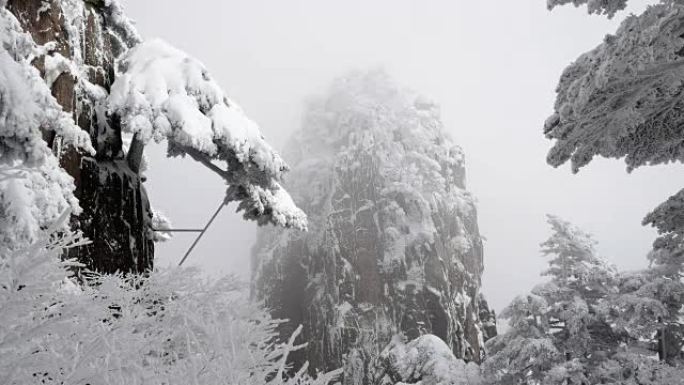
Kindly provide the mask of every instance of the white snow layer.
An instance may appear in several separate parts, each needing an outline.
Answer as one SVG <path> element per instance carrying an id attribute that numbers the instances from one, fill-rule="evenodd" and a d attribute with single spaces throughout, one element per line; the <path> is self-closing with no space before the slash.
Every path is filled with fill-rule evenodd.
<path id="1" fill-rule="evenodd" d="M 306 216 L 293 202 L 289 195 L 278 183 L 288 168 L 284 161 L 263 138 L 257 125 L 244 114 L 241 108 L 227 97 L 200 62 L 161 40 L 157 39 L 141 43 L 129 51 L 120 64 L 120 72 L 112 87 L 108 102 L 110 112 L 121 116 L 123 130 L 136 134 L 142 142 L 167 140 L 183 152 L 191 152 L 194 158 L 198 155 L 206 162 L 219 160 L 227 163 L 229 169 L 221 174 L 230 186 L 228 199 L 241 201 L 238 210 L 244 210 L 246 218 L 288 227 L 306 228 Z"/>
<path id="2" fill-rule="evenodd" d="M 399 377 L 400 381 L 396 385 L 408 384 L 421 385 L 477 385 L 481 383 L 479 367 L 473 363 L 466 363 L 462 360 L 456 358 L 449 347 L 438 337 L 429 333 L 407 343 L 402 342 L 402 338 L 397 335 L 389 346 L 381 353 L 381 357 L 389 367 L 389 371 L 393 377 Z"/>
<path id="3" fill-rule="evenodd" d="M 70 115 L 64 112 L 52 95 L 46 83 L 31 63 L 35 57 L 45 54 L 48 47 L 37 46 L 30 36 L 23 32 L 16 18 L 6 8 L 0 8 L 0 218 L 0 253 L 23 246 L 33 241 L 39 230 L 48 226 L 69 208 L 78 213 L 78 203 L 73 194 L 74 185 L 72 179 L 59 165 L 58 160 L 42 138 L 43 132 L 54 131 L 64 143 L 74 145 L 90 153 L 94 152 L 88 134 L 76 126 Z"/>
<path id="4" fill-rule="evenodd" d="M 563 71 L 558 87 L 554 113 L 545 121 L 544 132 L 547 137 L 556 141 L 547 158 L 551 165 L 558 166 L 570 160 L 575 173 L 596 155 L 615 158 L 624 158 L 630 170 L 636 167 L 684 160 L 684 145 L 681 141 L 684 103 L 680 97 L 684 86 L 682 79 L 684 72 L 682 29 L 684 25 L 684 5 L 672 1 L 649 7 L 642 15 L 627 17 L 614 35 L 607 35 L 602 44 L 581 56 Z"/>
<path id="5" fill-rule="evenodd" d="M 614 16 L 616 12 L 625 9 L 628 0 L 547 0 L 547 7 L 552 10 L 554 7 L 571 3 L 577 7 L 583 4 L 587 4 L 587 11 L 592 14 L 600 14 L 607 15 L 609 18 Z"/>

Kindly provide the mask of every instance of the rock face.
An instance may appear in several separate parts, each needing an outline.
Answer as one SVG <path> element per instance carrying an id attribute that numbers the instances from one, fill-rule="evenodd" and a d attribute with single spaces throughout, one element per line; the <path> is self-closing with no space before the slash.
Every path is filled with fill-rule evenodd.
<path id="1" fill-rule="evenodd" d="M 301 323 L 308 347 L 292 357 L 296 367 L 308 360 L 311 370 L 325 371 L 345 366 L 344 384 L 372 384 L 375 362 L 394 334 L 401 333 L 410 340 L 429 333 L 443 340 L 456 357 L 479 363 L 484 356 L 483 341 L 494 332 L 490 326 L 484 335 L 481 317 L 491 323 L 493 318 L 486 308 L 481 309 L 480 282 L 483 269 L 483 254 L 473 199 L 466 189 L 463 151 L 451 142 L 442 126 L 439 109 L 434 103 L 396 85 L 382 72 L 352 74 L 335 82 L 326 97 L 311 101 L 301 130 L 294 137 L 285 153 L 293 168 L 286 185 L 296 201 L 309 215 L 309 233 L 286 232 L 275 228 L 261 229 L 253 253 L 253 295 L 265 301 L 275 317 L 288 319 L 280 331 L 286 337 Z"/>
<path id="2" fill-rule="evenodd" d="M 71 69 L 52 65 L 48 72 L 45 58 L 41 58 L 34 63 L 51 85 L 52 93 L 65 111 L 73 113 L 76 123 L 89 133 L 97 153 L 94 157 L 85 155 L 72 148 L 62 148 L 60 139 L 51 132 L 44 132 L 44 137 L 55 153 L 59 155 L 61 164 L 75 180 L 77 197 L 83 210 L 79 217 L 74 219 L 73 227 L 82 231 L 93 243 L 71 251 L 69 257 L 75 257 L 92 269 L 102 272 L 129 271 L 141 272 L 152 267 L 154 246 L 150 227 L 151 213 L 148 200 L 138 170 L 132 170 L 124 158 L 120 126 L 105 113 L 102 103 L 114 79 L 114 59 L 125 48 L 125 41 L 131 36 L 123 36 L 114 24 L 115 19 L 108 16 L 112 6 L 101 0 L 67 0 L 59 1 L 29 0 L 8 0 L 7 7 L 17 18 L 25 31 L 29 32 L 38 44 L 55 43 L 55 47 L 47 56 L 52 62 L 59 61 L 60 56 L 72 60 L 79 68 L 79 74 L 74 74 Z"/>

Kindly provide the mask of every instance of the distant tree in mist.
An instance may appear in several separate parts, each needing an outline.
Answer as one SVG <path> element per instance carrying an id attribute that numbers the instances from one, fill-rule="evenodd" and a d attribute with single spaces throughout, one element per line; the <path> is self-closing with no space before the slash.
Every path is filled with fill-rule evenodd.
<path id="1" fill-rule="evenodd" d="M 680 332 L 675 326 L 681 306 L 671 302 L 680 298 L 682 284 L 664 280 L 653 268 L 631 273 L 620 273 L 596 255 L 592 238 L 580 229 L 557 217 L 548 216 L 553 233 L 542 245 L 542 253 L 548 257 L 549 268 L 542 274 L 551 277 L 548 282 L 536 286 L 528 295 L 516 297 L 500 316 L 508 321 L 509 329 L 486 344 L 490 357 L 483 364 L 483 374 L 489 383 L 502 385 L 523 384 L 566 385 L 623 384 L 659 385 L 684 383 L 684 373 L 676 358 L 678 349 L 675 335 Z M 659 359 L 663 341 L 670 346 L 669 365 Z"/>
<path id="2" fill-rule="evenodd" d="M 616 290 L 615 269 L 596 255 L 592 238 L 586 233 L 566 221 L 554 216 L 548 216 L 548 221 L 553 231 L 551 237 L 543 243 L 541 251 L 548 259 L 548 269 L 542 274 L 550 277 L 550 281 L 535 287 L 529 295 L 517 297 L 501 314 L 501 318 L 508 319 L 510 328 L 507 332 L 495 338 L 487 345 L 490 357 L 484 364 L 484 371 L 490 379 L 506 384 L 538 383 L 553 384 L 564 384 L 567 380 L 571 384 L 581 384 L 592 379 L 592 373 L 616 348 L 619 341 L 611 328 L 599 314 L 598 308 L 602 301 Z"/>

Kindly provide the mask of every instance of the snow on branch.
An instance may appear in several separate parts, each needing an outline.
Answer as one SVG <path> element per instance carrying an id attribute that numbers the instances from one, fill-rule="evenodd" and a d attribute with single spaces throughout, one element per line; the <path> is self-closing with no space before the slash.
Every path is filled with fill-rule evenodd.
<path id="1" fill-rule="evenodd" d="M 679 192 L 672 196 L 662 203 L 644 218 L 643 223 L 645 225 L 651 225 L 657 229 L 659 233 L 677 232 L 684 233 L 684 190 L 680 190 Z"/>
<path id="2" fill-rule="evenodd" d="M 684 90 L 684 41 L 681 36 L 684 32 L 684 5 L 671 2 L 649 7 L 642 15 L 628 17 L 622 24 L 615 35 L 608 35 L 602 44 L 581 56 L 563 72 L 558 87 L 554 114 L 545 121 L 544 132 L 547 138 L 557 140 L 546 158 L 549 165 L 558 166 L 571 159 L 573 173 L 590 162 L 595 155 L 616 158 L 624 157 L 629 170 L 647 164 L 657 164 L 684 160 L 684 101 L 680 95 Z"/>
<path id="3" fill-rule="evenodd" d="M 652 268 L 661 270 L 667 276 L 677 277 L 684 274 L 684 265 L 682 262 L 681 256 L 684 251 L 684 189 L 680 191 L 663 202 L 645 217 L 642 223 L 644 225 L 650 225 L 657 229 L 659 235 L 653 243 L 653 249 L 649 255 L 652 264 Z"/>
<path id="4" fill-rule="evenodd" d="M 617 12 L 626 8 L 627 0 L 547 0 L 547 8 L 550 10 L 556 7 L 572 3 L 576 8 L 586 3 L 588 13 L 593 14 L 607 15 L 611 19 Z"/>
<path id="5" fill-rule="evenodd" d="M 293 203 L 288 193 L 278 183 L 288 168 L 284 161 L 263 138 L 257 125 L 244 114 L 241 108 L 227 97 L 200 62 L 161 40 L 156 39 L 141 43 L 129 51 L 120 63 L 120 73 L 112 87 L 108 101 L 110 112 L 121 117 L 123 130 L 134 134 L 143 142 L 167 140 L 172 151 L 182 155 L 188 154 L 222 176 L 230 186 L 227 199 L 240 201 L 238 210 L 244 210 L 246 219 L 255 219 L 261 224 L 268 222 L 288 227 L 306 228 L 306 215 Z M 227 168 L 223 169 L 215 165 L 216 161 L 226 162 Z"/>

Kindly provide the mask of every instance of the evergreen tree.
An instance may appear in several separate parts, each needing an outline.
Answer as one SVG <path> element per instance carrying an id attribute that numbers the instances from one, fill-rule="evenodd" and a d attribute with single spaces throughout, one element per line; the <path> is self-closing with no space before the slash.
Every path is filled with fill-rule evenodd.
<path id="1" fill-rule="evenodd" d="M 682 58 L 684 54 L 684 39 L 682 34 L 684 3 L 680 0 L 662 0 L 649 7 L 641 14 L 627 16 L 614 35 L 608 35 L 600 45 L 581 56 L 563 72 L 558 87 L 554 114 L 545 121 L 544 134 L 556 142 L 546 158 L 550 165 L 558 166 L 570 160 L 575 173 L 597 156 L 624 158 L 629 170 L 645 165 L 684 161 L 684 101 L 681 96 L 684 89 Z M 611 321 L 633 340 L 652 340 L 661 360 L 674 364 L 681 354 L 683 332 L 680 322 L 684 293 L 682 286 L 682 241 L 684 234 L 684 189 L 660 205 L 643 220 L 643 225 L 653 225 L 659 233 L 649 257 L 651 264 L 647 270 L 624 276 L 620 281 L 620 294 L 610 299 L 605 310 Z M 610 18 L 627 4 L 627 0 L 548 0 L 549 8 L 567 3 L 586 4 L 590 13 L 607 14 Z"/>
<path id="2" fill-rule="evenodd" d="M 596 369 L 616 351 L 619 339 L 599 310 L 603 301 L 616 290 L 616 270 L 596 254 L 592 237 L 568 222 L 549 214 L 548 220 L 553 232 L 550 238 L 541 245 L 541 252 L 549 258 L 548 262 L 549 268 L 542 274 L 551 278 L 549 282 L 536 286 L 529 296 L 516 298 L 502 313 L 502 317 L 509 320 L 510 329 L 490 342 L 487 346 L 492 357 L 485 362 L 484 369 L 489 379 L 507 384 L 594 384 Z"/>

